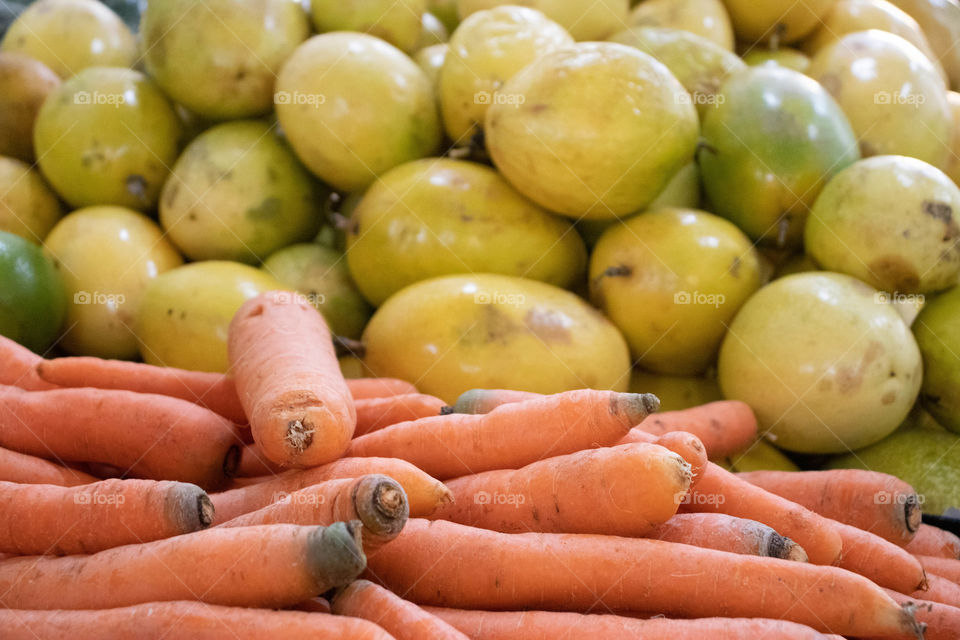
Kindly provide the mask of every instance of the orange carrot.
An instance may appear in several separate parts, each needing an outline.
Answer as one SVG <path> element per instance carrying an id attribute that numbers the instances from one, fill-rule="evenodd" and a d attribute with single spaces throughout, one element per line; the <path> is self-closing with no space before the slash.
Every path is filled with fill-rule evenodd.
<path id="1" fill-rule="evenodd" d="M 354 400 L 376 398 L 418 393 L 417 387 L 407 381 L 394 378 L 356 378 L 345 380 Z"/>
<path id="2" fill-rule="evenodd" d="M 239 477 L 252 477 L 272 475 L 276 475 L 286 470 L 280 465 L 274 463 L 267 459 L 265 455 L 258 445 L 254 443 L 244 445 L 240 452 L 239 461 L 235 474 Z"/>
<path id="3" fill-rule="evenodd" d="M 960 538 L 947 531 L 931 525 L 921 524 L 914 537 L 904 548 L 909 552 L 915 555 L 923 555 L 955 559 L 960 559 Z"/>
<path id="4" fill-rule="evenodd" d="M 925 587 L 926 581 L 923 568 L 916 559 L 900 547 L 876 535 L 837 521 L 831 521 L 842 540 L 842 554 L 837 566 L 868 578 L 880 586 L 904 593 L 910 593 Z"/>
<path id="5" fill-rule="evenodd" d="M 403 599 L 391 592 L 366 580 L 357 580 L 338 592 L 332 600 L 332 609 L 335 614 L 365 619 L 383 628 L 398 640 L 468 640 L 467 636 L 437 617 L 425 611 L 418 606 Z"/>
<path id="6" fill-rule="evenodd" d="M 629 433 L 616 444 L 620 445 L 640 442 L 652 444 L 657 444 L 681 456 L 691 467 L 692 480 L 691 486 L 696 484 L 703 473 L 708 462 L 706 451 L 702 443 L 695 435 L 681 431 L 665 433 L 661 436 L 657 436 L 632 428 Z"/>
<path id="7" fill-rule="evenodd" d="M 260 640 L 268 638 L 294 638 L 306 640 L 393 640 L 392 636 L 378 626 L 364 620 L 321 613 L 307 613 L 300 611 L 277 611 L 220 606 L 188 601 L 155 602 L 111 609 L 70 611 L 20 610 L 0 610 L 0 625 L 4 640 L 123 640 L 153 638 L 167 640 Z"/>
<path id="8" fill-rule="evenodd" d="M 37 457 L 2 448 L 0 448 L 0 481 L 14 482 L 26 484 L 46 484 L 64 486 L 75 486 L 97 481 L 98 477 Z"/>
<path id="9" fill-rule="evenodd" d="M 642 619 L 614 615 L 582 614 L 570 612 L 532 611 L 477 611 L 431 607 L 426 607 L 427 611 L 453 625 L 473 640 L 573 640 L 583 638 L 604 638 L 622 640 L 740 640 L 746 638 L 775 638 L 779 640 L 820 640 L 828 637 L 806 626 L 778 620 L 737 618 L 707 618 L 688 620 L 662 618 Z"/>
<path id="10" fill-rule="evenodd" d="M 904 545 L 913 538 L 921 523 L 921 510 L 918 497 L 912 487 L 895 476 L 873 471 L 850 469 L 788 472 L 780 471 L 757 471 L 737 474 L 743 479 L 770 492 L 797 503 L 821 515 L 873 533 L 897 545 Z"/>
<path id="11" fill-rule="evenodd" d="M 356 478 L 372 473 L 387 475 L 397 481 L 406 493 L 410 514 L 416 517 L 428 515 L 441 505 L 452 499 L 449 490 L 441 483 L 406 461 L 389 458 L 343 458 L 330 464 L 305 470 L 294 470 L 239 488 L 210 495 L 216 509 L 215 523 L 225 522 L 243 514 L 260 509 L 274 502 L 278 495 L 285 495 L 325 481 L 343 478 Z"/>
<path id="12" fill-rule="evenodd" d="M 530 392 L 500 389 L 472 389 L 461 394 L 453 406 L 453 413 L 476 414 L 486 414 L 501 405 L 524 401 L 540 397 L 544 394 Z"/>
<path id="13" fill-rule="evenodd" d="M 960 608 L 927 600 L 914 598 L 888 589 L 887 594 L 900 604 L 911 604 L 916 607 L 915 614 L 918 622 L 926 625 L 924 640 L 957 640 L 960 636 Z"/>
<path id="14" fill-rule="evenodd" d="M 35 365 L 43 359 L 25 347 L 7 337 L 0 335 L 0 385 L 16 386 L 26 390 L 47 390 L 57 388 L 55 385 L 41 379 L 35 371 Z"/>
<path id="15" fill-rule="evenodd" d="M 932 573 L 949 580 L 960 585 L 960 560 L 930 556 L 917 555 L 916 558 L 920 563 L 925 571 Z"/>
<path id="16" fill-rule="evenodd" d="M 428 395 L 416 393 L 358 400 L 355 403 L 357 415 L 357 423 L 354 438 L 386 427 L 401 422 L 427 417 L 440 415 L 441 411 L 446 405 L 441 399 Z"/>
<path id="17" fill-rule="evenodd" d="M 331 607 L 329 602 L 326 598 L 320 597 L 316 597 L 297 604 L 292 608 L 296 610 L 301 611 L 324 613 L 331 614 Z"/>
<path id="18" fill-rule="evenodd" d="M 911 593 L 911 597 L 918 598 L 949 605 L 955 607 L 960 607 L 960 586 L 949 580 L 933 573 L 926 574 L 927 588 L 924 590 L 918 590 Z"/>
<path id="19" fill-rule="evenodd" d="M 83 388 L 68 388 L 43 391 L 24 391 L 15 387 L 0 386 L 0 446 L 31 455 L 74 461 L 100 462 L 120 467 L 131 476 L 160 480 L 177 480 L 197 484 L 204 488 L 214 488 L 222 484 L 235 467 L 239 451 L 236 426 L 221 416 L 192 403 L 171 397 L 126 391 Z"/>
<path id="20" fill-rule="evenodd" d="M 189 401 L 207 408 L 239 424 L 244 424 L 247 420 L 237 396 L 233 380 L 220 374 L 156 366 L 143 363 L 87 357 L 63 357 L 37 361 L 36 370 L 39 378 L 55 385 L 65 387 L 90 387 L 132 391 L 170 396 Z"/>
<path id="21" fill-rule="evenodd" d="M 197 531 L 210 525 L 213 519 L 213 506 L 205 492 L 195 485 L 170 481 L 132 480 L 106 480 L 76 487 L 61 487 L 53 485 L 34 485 L 0 482 L 0 548 L 0 552 L 26 555 L 91 553 L 118 546 L 151 541 Z"/>
<path id="22" fill-rule="evenodd" d="M 270 461 L 287 466 L 314 466 L 333 461 L 343 454 L 354 432 L 356 417 L 353 400 L 340 370 L 329 331 L 323 317 L 302 295 L 284 291 L 275 291 L 262 294 L 245 302 L 236 313 L 230 325 L 228 339 L 228 353 L 239 397 L 249 420 L 254 439 Z"/>
<path id="23" fill-rule="evenodd" d="M 329 589 L 349 584 L 366 566 L 360 540 L 360 524 L 355 522 L 316 527 L 280 524 L 232 529 L 212 529 L 148 543 L 118 547 L 90 555 L 14 558 L 0 562 L 0 590 L 3 606 L 18 609 L 101 609 L 148 602 L 191 599 L 222 605 L 273 608 L 292 606 Z"/>
<path id="24" fill-rule="evenodd" d="M 348 455 L 361 457 L 390 455 L 409 461 L 440 480 L 497 469 L 515 469 L 535 461 L 575 452 L 590 447 L 613 444 L 658 407 L 658 400 L 651 394 L 631 394 L 586 389 L 560 393 L 523 402 L 504 405 L 485 415 L 450 414 L 400 423 L 355 439 L 348 450 Z"/>
<path id="25" fill-rule="evenodd" d="M 842 569 L 724 552 L 655 540 L 584 534 L 506 534 L 446 522 L 411 520 L 399 537 L 370 556 L 368 574 L 388 588 L 419 604 L 475 609 L 518 610 L 532 608 L 578 611 L 601 607 L 611 610 L 649 610 L 680 617 L 755 617 L 788 620 L 833 633 L 856 636 L 920 633 L 910 611 L 901 607 L 869 580 Z"/>
<path id="26" fill-rule="evenodd" d="M 691 477 L 689 465 L 679 456 L 658 445 L 637 443 L 588 450 L 535 462 L 518 470 L 497 470 L 451 480 L 446 483 L 455 500 L 442 508 L 431 517 L 504 532 L 602 533 L 627 536 L 643 535 L 675 514 L 680 500 L 687 493 Z"/>
<path id="27" fill-rule="evenodd" d="M 377 473 L 360 477 L 330 480 L 287 494 L 281 494 L 269 505 L 257 510 L 237 517 L 217 526 L 224 527 L 237 527 L 281 523 L 305 525 L 329 525 L 339 521 L 359 520 L 363 525 L 363 541 L 365 551 L 369 552 L 396 537 L 407 521 L 409 510 L 404 489 L 393 479 Z"/>
<path id="28" fill-rule="evenodd" d="M 772 527 L 779 533 L 790 538 L 803 547 L 813 564 L 833 565 L 840 558 L 842 543 L 840 535 L 830 521 L 797 504 L 768 492 L 743 480 L 713 463 L 708 463 L 707 468 L 697 484 L 692 487 L 687 497 L 680 506 L 680 511 L 687 513 L 720 513 L 758 521 Z"/>
<path id="29" fill-rule="evenodd" d="M 700 439 L 706 448 L 710 460 L 718 460 L 745 450 L 757 438 L 757 423 L 755 415 L 748 405 L 742 402 L 733 400 L 723 400 L 681 410 L 660 413 L 650 416 L 636 428 L 657 435 L 672 431 L 684 431 L 692 433 Z"/>
<path id="30" fill-rule="evenodd" d="M 806 552 L 792 540 L 779 534 L 772 528 L 756 521 L 715 513 L 688 513 L 676 515 L 644 535 L 649 538 L 741 554 L 763 556 L 803 562 L 808 560 Z"/>

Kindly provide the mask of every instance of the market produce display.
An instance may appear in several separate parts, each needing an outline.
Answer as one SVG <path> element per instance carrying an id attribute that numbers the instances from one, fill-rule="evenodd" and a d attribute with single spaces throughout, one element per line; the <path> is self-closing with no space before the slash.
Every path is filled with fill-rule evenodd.
<path id="1" fill-rule="evenodd" d="M 815 639 L 960 640 L 960 0 L 8 0 L 0 11 L 0 638 L 18 640 L 341 638 L 345 640 Z"/>

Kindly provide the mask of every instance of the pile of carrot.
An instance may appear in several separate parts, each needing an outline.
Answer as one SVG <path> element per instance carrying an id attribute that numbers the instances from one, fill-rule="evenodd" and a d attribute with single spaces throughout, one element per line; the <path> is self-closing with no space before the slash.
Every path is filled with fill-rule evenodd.
<path id="1" fill-rule="evenodd" d="M 0 638 L 85 639 L 144 637 L 537 640 L 592 637 L 663 639 L 960 638 L 960 538 L 920 523 L 920 499 L 909 485 L 891 476 L 867 471 L 730 473 L 713 462 L 747 449 L 758 439 L 756 419 L 747 405 L 729 400 L 659 414 L 656 396 L 585 389 L 546 395 L 499 389 L 471 389 L 451 407 L 400 379 L 343 379 L 324 318 L 302 297 L 289 292 L 270 292 L 249 300 L 236 314 L 228 334 L 229 376 L 93 358 L 44 359 L 0 337 Z"/>

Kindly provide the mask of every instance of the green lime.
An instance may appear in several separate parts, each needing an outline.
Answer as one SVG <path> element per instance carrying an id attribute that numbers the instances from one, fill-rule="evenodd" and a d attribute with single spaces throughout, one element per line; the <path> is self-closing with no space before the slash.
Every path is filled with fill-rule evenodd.
<path id="1" fill-rule="evenodd" d="M 0 334 L 12 339 L 37 352 L 46 349 L 57 336 L 63 322 L 66 304 L 65 289 L 59 274 L 37 246 L 19 236 L 0 230 Z"/>

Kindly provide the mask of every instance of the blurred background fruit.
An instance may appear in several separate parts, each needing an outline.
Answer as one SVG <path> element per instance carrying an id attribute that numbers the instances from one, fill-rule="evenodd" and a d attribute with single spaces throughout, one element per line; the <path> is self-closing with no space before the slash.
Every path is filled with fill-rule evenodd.
<path id="1" fill-rule="evenodd" d="M 67 296 L 63 281 L 51 262 L 43 255 L 40 247 L 19 236 L 0 230 L 0 330 L 0 334 L 16 341 L 36 352 L 43 353 L 59 337 L 65 314 Z"/>
<path id="2" fill-rule="evenodd" d="M 63 214 L 62 206 L 54 193 L 38 171 L 17 159 L 0 156 L 0 230 L 16 234 L 39 245 Z"/>
<path id="3" fill-rule="evenodd" d="M 702 376 L 680 376 L 652 373 L 635 367 L 630 376 L 629 391 L 635 393 L 652 393 L 657 396 L 660 401 L 660 411 L 676 411 L 711 402 L 721 400 L 723 396 L 715 379 Z"/>
<path id="4" fill-rule="evenodd" d="M 61 83 L 59 77 L 45 65 L 37 60 L 18 53 L 0 52 L 0 155 L 10 156 L 28 162 L 34 161 L 33 138 L 33 126 L 40 108 L 47 95 Z"/>
<path id="5" fill-rule="evenodd" d="M 629 0 L 524 0 L 524 5 L 540 11 L 552 20 L 564 27 L 577 41 L 589 41 L 602 40 L 625 26 L 628 16 Z M 504 5 L 516 4 L 515 0 L 458 0 L 459 16 L 463 19 L 478 11 Z"/>
<path id="6" fill-rule="evenodd" d="M 629 20 L 631 27 L 657 27 L 681 30 L 691 33 L 709 40 L 726 50 L 733 51 L 735 42 L 729 16 L 721 0 L 645 0 L 632 10 Z"/>
<path id="7" fill-rule="evenodd" d="M 364 32 L 382 39 L 407 52 L 413 51 L 420 37 L 422 28 L 422 16 L 427 11 L 428 0 L 311 0 L 310 4 L 313 23 L 317 31 L 321 33 L 331 31 L 353 31 Z"/>
<path id="8" fill-rule="evenodd" d="M 780 47 L 775 49 L 767 48 L 752 48 L 742 56 L 743 61 L 750 66 L 756 66 L 769 63 L 774 64 L 803 73 L 807 71 L 811 59 L 801 51 L 787 47 Z"/>
<path id="9" fill-rule="evenodd" d="M 775 44 L 789 44 L 802 39 L 822 23 L 822 19 L 835 0 L 806 0 L 800 3 L 793 0 L 723 0 L 728 11 L 737 37 L 751 43 L 760 41 L 771 42 Z"/>
<path id="10" fill-rule="evenodd" d="M 912 328 L 923 358 L 924 368 L 924 378 L 921 393 L 921 404 L 941 425 L 956 433 L 960 433 L 960 354 L 960 287 L 955 287 L 927 302 L 915 320 Z"/>

